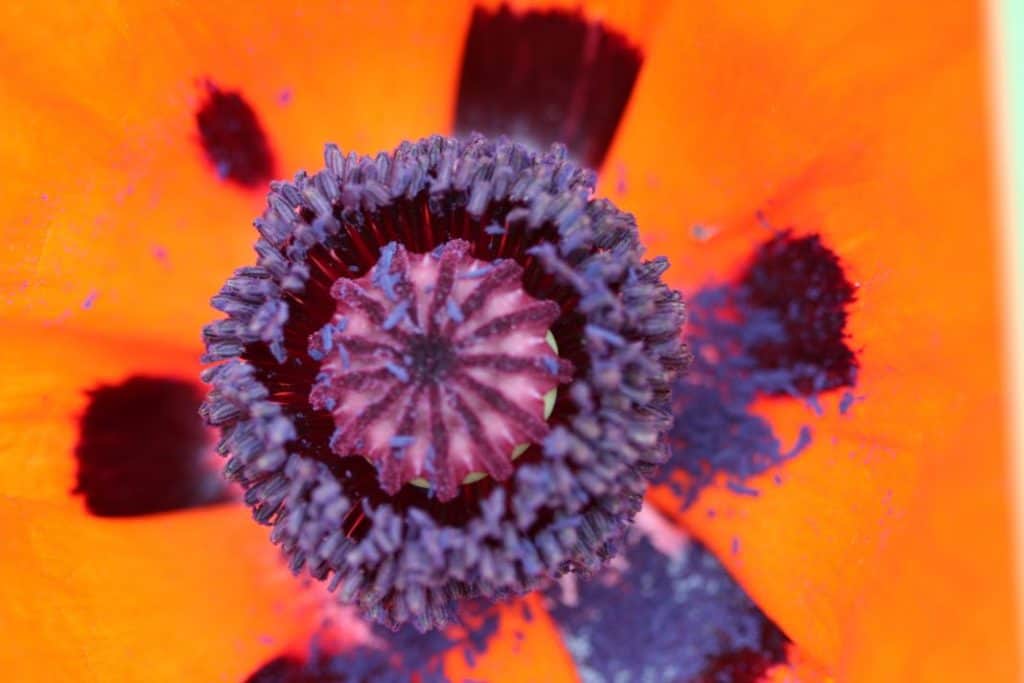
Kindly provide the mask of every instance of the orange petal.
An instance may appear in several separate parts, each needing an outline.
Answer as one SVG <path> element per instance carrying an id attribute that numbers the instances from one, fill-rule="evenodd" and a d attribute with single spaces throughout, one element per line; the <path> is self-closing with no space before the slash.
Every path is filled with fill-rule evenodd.
<path id="1" fill-rule="evenodd" d="M 682 520 L 723 558 L 762 608 L 806 651 L 849 680 L 1015 680 L 1018 671 L 1008 530 L 1007 439 L 1003 400 L 1004 354 L 996 277 L 996 228 L 992 205 L 981 12 L 969 3 L 896 4 L 885 2 L 807 5 L 794 0 L 754 6 L 680 2 L 652 48 L 623 132 L 613 150 L 605 185 L 614 197 L 617 173 L 626 180 L 617 202 L 635 212 L 653 251 L 671 256 L 675 282 L 692 290 L 712 276 L 727 279 L 767 234 L 754 217 L 760 209 L 777 228 L 792 225 L 801 233 L 820 231 L 861 286 L 850 324 L 852 346 L 863 349 L 857 394 L 866 397 L 842 418 L 832 402 L 820 421 L 798 401 L 766 401 L 759 407 L 787 443 L 806 422 L 815 430 L 812 447 L 783 468 L 784 483 L 776 488 L 768 475 L 751 483 L 763 493 L 750 499 L 710 490 Z M 703 243 L 690 230 L 700 224 L 717 235 Z M 728 550 L 736 538 L 741 549 L 734 558 Z"/>
<path id="2" fill-rule="evenodd" d="M 0 257 L 5 266 L 0 283 L 0 315 L 47 322 L 67 318 L 90 330 L 140 333 L 180 343 L 197 339 L 200 326 L 211 316 L 206 303 L 233 267 L 250 262 L 255 233 L 249 225 L 263 205 L 260 191 L 244 191 L 218 180 L 200 148 L 194 116 L 206 77 L 226 90 L 240 90 L 263 122 L 281 174 L 320 167 L 323 144 L 329 140 L 364 153 L 393 148 L 403 138 L 444 131 L 449 124 L 462 35 L 469 15 L 468 3 L 305 3 L 300 7 L 267 2 L 238 11 L 217 3 L 116 2 L 97 7 L 6 5 L 0 9 L 0 57 L 6 88 L 0 97 L 4 127 L 17 133 L 0 140 L 7 178 L 0 188 L 0 221 L 11 229 Z"/>
<path id="3" fill-rule="evenodd" d="M 552 683 L 573 683 L 579 679 L 572 658 L 564 646 L 557 628 L 545 609 L 540 594 L 532 593 L 516 600 L 495 606 L 498 622 L 498 630 L 488 642 L 487 650 L 474 656 L 472 663 L 466 661 L 462 648 L 451 649 L 444 658 L 444 672 L 453 681 L 470 680 L 497 683 L 516 681 L 544 681 Z M 472 629 L 477 624 L 469 623 Z"/>
<path id="4" fill-rule="evenodd" d="M 0 564 L 0 600 L 4 637 L 0 650 L 0 665 L 8 680 L 145 681 L 149 682 L 238 681 L 286 643 L 304 636 L 312 620 L 304 607 L 296 607 L 297 586 L 266 541 L 267 530 L 254 525 L 242 507 L 227 506 L 133 520 L 99 521 L 43 503 L 0 498 L 0 517 L 4 531 L 4 562 Z"/>

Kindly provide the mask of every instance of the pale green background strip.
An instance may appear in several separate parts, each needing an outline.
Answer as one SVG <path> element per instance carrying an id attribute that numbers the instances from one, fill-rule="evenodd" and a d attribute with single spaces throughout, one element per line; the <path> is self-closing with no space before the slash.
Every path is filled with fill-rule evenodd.
<path id="1" fill-rule="evenodd" d="M 1009 181 L 1010 201 L 1014 206 L 1012 213 L 1016 235 L 1016 259 L 1015 278 L 1018 288 L 1024 285 L 1024 139 L 1024 0 L 1002 0 L 1002 49 L 1004 54 L 1002 67 L 1006 90 L 1006 102 L 1010 127 L 1002 142 L 1006 145 L 1011 166 Z"/>
<path id="2" fill-rule="evenodd" d="M 1004 228 L 1004 263 L 1005 303 L 1011 378 L 1008 402 L 1013 428 L 1014 475 L 1010 485 L 1014 486 L 1016 509 L 1016 554 L 1017 558 L 1019 627 L 1018 636 L 1018 657 L 1024 655 L 1024 0 L 993 0 L 989 13 L 991 33 L 992 94 L 997 125 L 994 140 L 1000 172 L 1001 205 Z"/>

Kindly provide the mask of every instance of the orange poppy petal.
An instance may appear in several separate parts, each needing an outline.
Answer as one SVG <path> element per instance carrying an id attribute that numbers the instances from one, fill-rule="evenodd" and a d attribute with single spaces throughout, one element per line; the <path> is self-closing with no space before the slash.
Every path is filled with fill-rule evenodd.
<path id="1" fill-rule="evenodd" d="M 102 8 L 6 6 L 1 10 L 3 79 L 10 85 L 0 96 L 5 127 L 18 133 L 0 140 L 0 154 L 8 163 L 8 178 L 0 192 L 0 220 L 12 229 L 5 248 L 0 308 L 3 316 L 46 322 L 67 319 L 86 329 L 160 336 L 169 342 L 192 343 L 210 314 L 206 303 L 233 266 L 251 261 L 252 220 L 260 211 L 263 195 L 218 180 L 199 143 L 195 114 L 205 95 L 204 78 L 229 91 L 238 90 L 253 108 L 267 134 L 279 174 L 320 167 L 323 144 L 329 140 L 366 153 L 391 148 L 402 139 L 445 130 L 449 123 L 462 34 L 469 15 L 468 3 L 354 3 L 305 3 L 300 9 L 269 2 L 240 12 L 217 3 L 109 3 Z M 75 35 L 75 49 L 67 49 L 67 35 Z"/>
<path id="2" fill-rule="evenodd" d="M 821 419 L 797 401 L 777 399 L 758 406 L 784 442 L 792 442 L 800 425 L 809 424 L 815 433 L 810 448 L 783 468 L 781 487 L 767 475 L 751 483 L 762 495 L 751 499 L 720 490 L 709 491 L 681 519 L 722 557 L 760 605 L 800 646 L 850 680 L 1013 680 L 1018 670 L 1008 532 L 1007 443 L 1002 405 L 1003 353 L 996 286 L 995 226 L 991 200 L 980 11 L 969 4 L 953 2 L 907 5 L 876 2 L 825 6 L 785 2 L 741 7 L 680 3 L 652 48 L 621 138 L 613 149 L 605 185 L 621 204 L 635 211 L 653 251 L 671 255 L 675 282 L 692 290 L 714 277 L 728 279 L 768 233 L 754 217 L 763 209 L 772 225 L 819 233 L 861 285 L 848 329 L 863 366 L 856 394 L 865 398 L 843 417 L 830 400 Z M 677 509 L 662 490 L 658 503 Z"/>
<path id="3" fill-rule="evenodd" d="M 45 503 L 0 498 L 0 518 L 4 527 L 5 560 L 0 567 L 0 600 L 5 637 L 0 645 L 0 666 L 9 680 L 143 681 L 164 682 L 240 680 L 270 653 L 293 639 L 304 637 L 312 620 L 305 606 L 296 603 L 296 584 L 266 542 L 266 530 L 255 526 L 241 507 L 222 507 L 135 520 L 97 521 Z"/>
<path id="4" fill-rule="evenodd" d="M 444 673 L 453 681 L 470 680 L 491 682 L 544 680 L 553 683 L 572 683 L 579 679 L 572 659 L 563 644 L 557 628 L 544 608 L 541 596 L 535 592 L 510 602 L 496 605 L 493 610 L 499 628 L 488 641 L 486 649 L 467 660 L 462 648 L 451 649 L 444 658 Z M 479 627 L 478 623 L 469 621 L 467 628 Z"/>

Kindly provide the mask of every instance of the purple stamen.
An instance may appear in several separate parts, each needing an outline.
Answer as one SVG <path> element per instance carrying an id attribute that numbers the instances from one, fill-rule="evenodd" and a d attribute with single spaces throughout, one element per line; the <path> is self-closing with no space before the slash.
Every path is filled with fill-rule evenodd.
<path id="1" fill-rule="evenodd" d="M 450 620 L 453 603 L 468 596 L 496 598 L 530 591 L 566 571 L 594 572 L 610 557 L 640 504 L 647 476 L 667 458 L 665 432 L 671 425 L 669 384 L 687 362 L 678 334 L 683 315 L 681 297 L 662 283 L 665 260 L 644 261 L 633 217 L 592 196 L 596 177 L 571 163 L 560 145 L 541 155 L 513 142 L 470 136 L 462 140 L 434 137 L 402 144 L 393 153 L 364 158 L 327 146 L 323 171 L 272 184 L 265 213 L 256 220 L 258 265 L 238 269 L 212 301 L 227 317 L 204 328 L 206 381 L 211 387 L 201 415 L 223 433 L 217 451 L 227 457 L 225 473 L 245 489 L 245 501 L 287 556 L 293 572 L 305 571 L 373 620 L 392 626 L 410 622 L 423 631 Z M 486 232 L 489 225 L 505 226 L 500 238 Z"/>

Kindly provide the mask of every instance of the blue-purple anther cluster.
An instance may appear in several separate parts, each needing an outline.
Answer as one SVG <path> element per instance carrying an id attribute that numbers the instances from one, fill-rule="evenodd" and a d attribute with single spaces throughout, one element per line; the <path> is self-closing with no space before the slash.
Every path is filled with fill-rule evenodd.
<path id="1" fill-rule="evenodd" d="M 707 285 L 688 298 L 687 340 L 694 357 L 686 375 L 677 380 L 674 392 L 674 423 L 670 433 L 673 458 L 660 475 L 682 494 L 684 507 L 693 503 L 701 490 L 724 473 L 728 488 L 744 496 L 758 493 L 745 483 L 746 479 L 767 470 L 800 453 L 812 441 L 811 427 L 804 426 L 793 443 L 783 446 L 769 423 L 751 410 L 757 398 L 788 397 L 809 401 L 816 408 L 819 394 L 856 383 L 858 364 L 846 333 L 847 307 L 855 297 L 855 287 L 848 279 L 837 257 L 815 234 L 798 237 L 782 230 L 759 246 L 736 282 Z M 671 477 L 677 469 L 686 472 L 685 482 Z M 848 407 L 845 397 L 840 409 Z"/>
<path id="2" fill-rule="evenodd" d="M 256 265 L 237 270 L 212 303 L 228 316 L 205 327 L 208 397 L 201 414 L 223 432 L 218 450 L 227 457 L 226 474 L 245 488 L 245 499 L 258 521 L 273 526 L 272 537 L 290 559 L 292 569 L 326 581 L 342 601 L 357 604 L 364 615 L 392 627 L 408 622 L 424 631 L 449 621 L 454 601 L 473 596 L 494 598 L 526 592 L 567 571 L 593 572 L 609 558 L 639 507 L 650 475 L 668 456 L 666 433 L 672 423 L 670 383 L 688 360 L 678 334 L 683 318 L 682 298 L 661 281 L 665 259 L 644 260 L 634 219 L 605 200 L 592 199 L 595 176 L 571 163 L 560 145 L 541 155 L 512 142 L 475 136 L 462 140 L 434 137 L 400 145 L 394 152 L 366 158 L 327 146 L 324 171 L 272 184 L 265 213 L 257 220 Z M 465 242 L 468 255 L 482 262 L 513 261 L 521 270 L 522 301 L 552 302 L 558 311 L 548 328 L 559 363 L 557 394 L 544 438 L 527 444 L 504 481 L 490 476 L 457 486 L 456 495 L 442 501 L 435 481 L 382 486 L 382 458 L 372 462 L 355 448 L 342 456 L 330 447 L 339 426 L 328 402 L 311 402 L 313 386 L 325 383 L 323 362 L 345 363 L 341 356 L 325 354 L 314 339 L 339 315 L 338 280 L 359 281 L 378 264 L 383 248 L 396 243 L 409 254 L 429 254 L 455 240 Z M 372 427 L 401 438 L 406 426 L 374 416 Z M 468 402 L 452 412 L 470 426 L 479 407 Z M 366 327 L 379 334 L 389 316 Z M 510 377 L 533 369 L 508 366 Z M 420 283 L 428 294 L 438 283 Z M 445 317 L 457 316 L 445 301 Z"/>
<path id="3" fill-rule="evenodd" d="M 611 567 L 589 581 L 579 582 L 573 605 L 563 604 L 557 589 L 549 590 L 553 603 L 551 613 L 575 662 L 582 683 L 668 681 L 682 683 L 746 683 L 757 680 L 772 665 L 785 660 L 786 638 L 779 628 L 763 614 L 707 548 L 697 543 L 688 543 L 680 552 L 668 555 L 655 548 L 646 538 L 631 543 L 623 553 L 625 567 Z"/>

